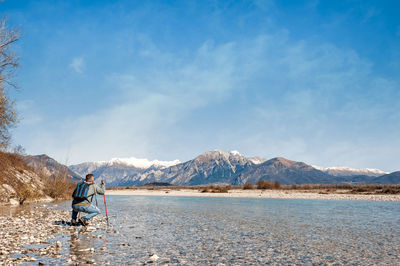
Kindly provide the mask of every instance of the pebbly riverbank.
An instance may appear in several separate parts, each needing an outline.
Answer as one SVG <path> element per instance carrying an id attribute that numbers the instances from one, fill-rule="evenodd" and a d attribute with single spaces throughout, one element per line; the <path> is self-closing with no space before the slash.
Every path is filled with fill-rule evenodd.
<path id="1" fill-rule="evenodd" d="M 85 256 L 87 254 L 89 255 L 94 253 L 93 249 L 83 250 L 77 250 L 77 254 L 70 253 L 66 254 L 65 249 L 73 249 L 80 240 L 72 237 L 78 230 L 80 234 L 90 234 L 92 231 L 103 230 L 104 232 L 106 223 L 99 217 L 94 218 L 95 227 L 77 227 L 67 226 L 70 219 L 71 212 L 67 210 L 54 208 L 58 204 L 48 204 L 53 207 L 48 209 L 46 204 L 37 205 L 37 206 L 31 205 L 20 207 L 2 207 L 0 214 L 0 264 L 9 265 L 32 263 L 55 264 L 59 264 L 94 263 L 94 260 Z"/>
<path id="2" fill-rule="evenodd" d="M 308 191 L 284 190 L 242 190 L 236 189 L 230 190 L 226 193 L 217 193 L 203 192 L 192 189 L 170 189 L 166 188 L 164 189 L 156 189 L 152 190 L 144 189 L 134 189 L 112 190 L 107 190 L 107 195 L 122 195 L 145 196 L 175 196 L 198 197 L 210 197 L 243 198 L 260 198 L 283 199 L 309 199 L 332 200 L 353 200 L 376 201 L 387 201 L 400 202 L 400 194 L 389 195 L 385 194 L 351 194 L 343 192 L 332 193 Z"/>
<path id="3" fill-rule="evenodd" d="M 59 251 L 61 247 L 60 242 L 55 240 L 56 236 L 60 229 L 54 224 L 54 220 L 59 220 L 65 218 L 67 214 L 67 211 L 57 210 L 48 211 L 44 208 L 34 207 L 26 207 L 19 210 L 10 210 L 11 215 L 0 215 L 0 258 L 3 264 L 15 264 L 38 261 L 38 257 L 43 257 L 56 258 L 60 256 Z"/>

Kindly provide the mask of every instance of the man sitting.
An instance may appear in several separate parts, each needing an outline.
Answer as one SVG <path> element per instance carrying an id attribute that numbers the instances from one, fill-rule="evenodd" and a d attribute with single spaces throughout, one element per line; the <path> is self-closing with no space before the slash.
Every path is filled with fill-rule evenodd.
<path id="1" fill-rule="evenodd" d="M 94 178 L 93 174 L 87 174 L 84 182 L 78 183 L 73 193 L 74 198 L 72 204 L 72 216 L 71 225 L 77 225 L 77 218 L 78 212 L 84 212 L 88 214 L 80 218 L 78 222 L 87 227 L 89 220 L 99 214 L 100 210 L 96 206 L 92 205 L 92 201 L 95 194 L 103 195 L 105 192 L 105 186 L 103 182 L 101 182 L 101 187 L 97 186 L 94 182 Z"/>

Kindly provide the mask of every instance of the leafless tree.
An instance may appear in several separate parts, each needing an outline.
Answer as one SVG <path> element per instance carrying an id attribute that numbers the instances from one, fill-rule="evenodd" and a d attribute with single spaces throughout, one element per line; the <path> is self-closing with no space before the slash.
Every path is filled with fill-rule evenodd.
<path id="1" fill-rule="evenodd" d="M 15 88 L 15 84 L 10 80 L 15 71 L 18 65 L 18 59 L 12 50 L 13 45 L 19 38 L 19 33 L 17 30 L 8 28 L 5 19 L 1 19 L 0 22 L 0 149 L 2 150 L 6 149 L 9 143 L 10 139 L 9 129 L 14 126 L 17 120 L 14 104 L 14 102 L 7 97 L 7 88 L 11 87 Z"/>

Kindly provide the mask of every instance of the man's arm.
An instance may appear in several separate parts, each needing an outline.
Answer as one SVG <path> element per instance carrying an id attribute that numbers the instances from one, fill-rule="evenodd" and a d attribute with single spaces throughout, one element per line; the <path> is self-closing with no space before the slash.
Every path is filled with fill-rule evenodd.
<path id="1" fill-rule="evenodd" d="M 97 185 L 95 185 L 96 193 L 102 195 L 105 193 L 105 186 L 103 182 L 101 185 L 101 187 L 100 187 Z"/>

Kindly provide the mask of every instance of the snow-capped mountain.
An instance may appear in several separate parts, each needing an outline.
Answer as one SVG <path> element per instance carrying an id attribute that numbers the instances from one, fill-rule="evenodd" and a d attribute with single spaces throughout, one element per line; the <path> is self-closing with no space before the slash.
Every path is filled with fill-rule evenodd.
<path id="1" fill-rule="evenodd" d="M 237 151 L 226 152 L 218 150 L 214 151 L 206 152 L 196 157 L 195 159 L 163 169 L 149 169 L 138 174 L 125 177 L 122 181 L 121 185 L 141 185 L 153 182 L 167 182 L 176 185 L 194 185 L 222 183 L 227 184 L 231 184 L 235 178 L 235 176 L 248 167 L 255 164 Z"/>
<path id="2" fill-rule="evenodd" d="M 218 150 L 214 150 L 202 154 L 191 160 L 182 163 L 178 160 L 170 161 L 164 161 L 133 158 L 114 158 L 109 161 L 89 162 L 70 166 L 71 170 L 83 176 L 89 173 L 93 173 L 98 181 L 102 179 L 110 186 L 121 186 L 142 185 L 155 182 L 166 183 L 177 185 L 190 185 L 223 184 L 242 185 L 249 182 L 254 183 L 260 180 L 278 181 L 282 184 L 319 184 L 360 183 L 387 182 L 378 178 L 388 173 L 375 169 L 355 169 L 347 167 L 322 167 L 312 166 L 302 162 L 298 162 L 279 157 L 267 160 L 261 157 L 247 157 L 236 151 L 225 152 Z M 389 176 L 388 180 L 396 180 L 397 176 Z"/>
<path id="3" fill-rule="evenodd" d="M 161 167 L 168 167 L 181 163 L 179 160 L 167 161 L 152 160 L 135 158 L 136 157 L 131 157 L 129 158 L 114 158 L 109 161 L 104 163 L 113 164 L 123 164 L 131 166 L 138 168 L 145 169 L 150 168 L 151 166 L 163 168 Z"/>
<path id="4" fill-rule="evenodd" d="M 280 157 L 267 160 L 260 158 L 248 158 L 236 151 L 227 152 L 217 150 L 206 152 L 187 162 L 163 169 L 150 169 L 137 174 L 125 177 L 121 182 L 122 186 L 137 185 L 142 185 L 148 183 L 158 182 L 169 183 L 175 185 L 186 185 L 223 184 L 242 185 L 249 182 L 254 183 L 260 180 L 278 181 L 283 184 L 329 183 L 334 183 L 337 179 L 332 176 L 314 168 L 306 163 L 291 161 Z"/>
<path id="5" fill-rule="evenodd" d="M 358 169 L 347 167 L 325 167 L 327 168 L 316 166 L 312 166 L 315 168 L 321 171 L 334 176 L 350 176 L 363 175 L 368 176 L 375 177 L 383 175 L 388 174 L 388 172 L 385 172 L 378 169 L 366 168 L 362 169 Z"/>
<path id="6" fill-rule="evenodd" d="M 128 158 L 114 158 L 109 161 L 105 161 L 87 162 L 79 164 L 69 166 L 70 169 L 83 177 L 87 174 L 91 173 L 95 175 L 96 180 L 104 180 L 107 184 L 114 185 L 119 185 L 120 180 L 125 177 L 131 175 L 135 175 L 142 172 L 147 169 L 163 169 L 180 163 L 180 160 L 168 161 L 164 161 L 143 159 L 139 159 L 134 157 Z"/>

